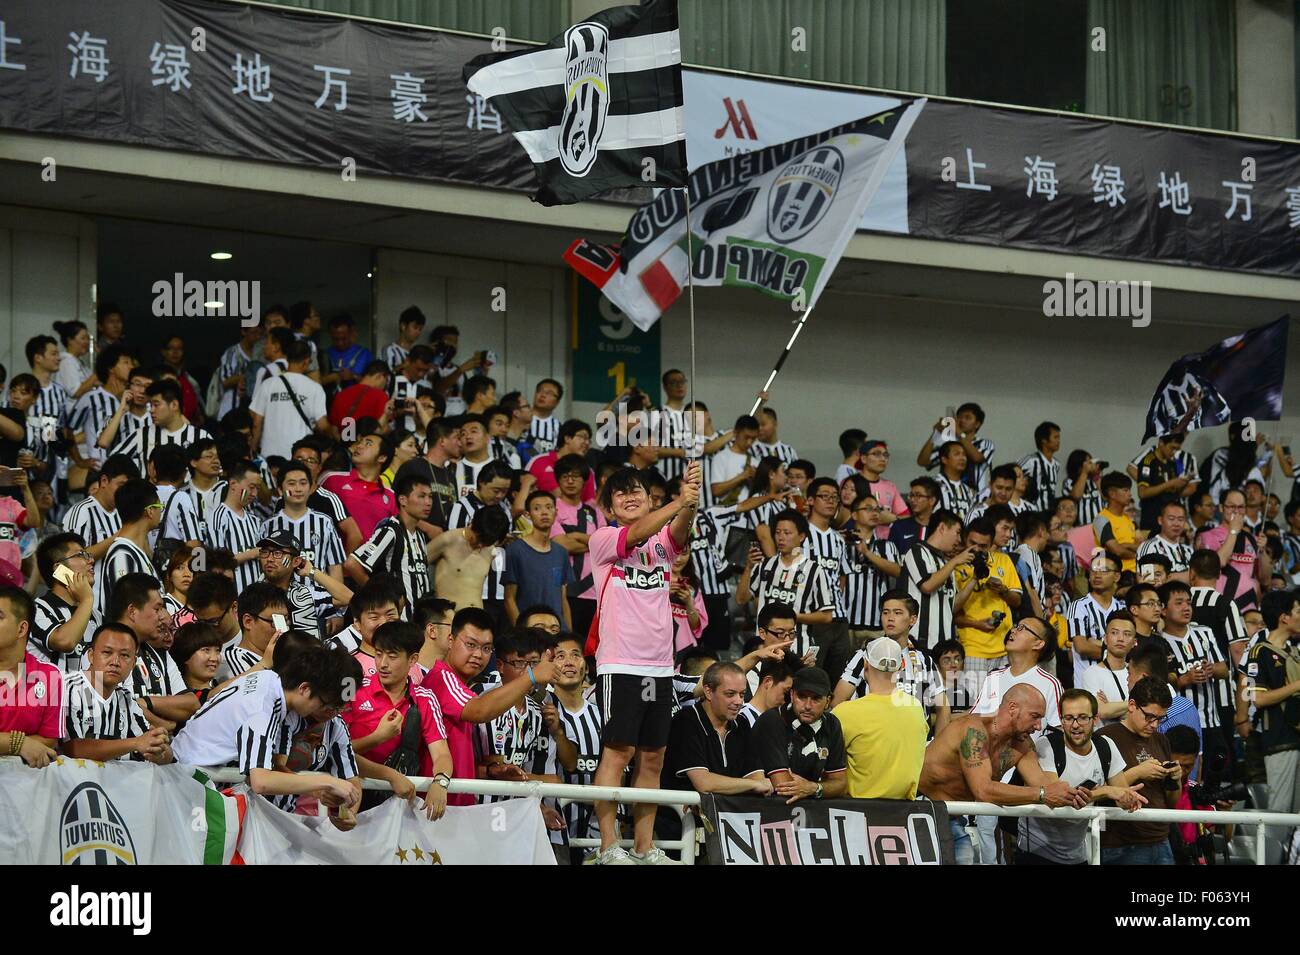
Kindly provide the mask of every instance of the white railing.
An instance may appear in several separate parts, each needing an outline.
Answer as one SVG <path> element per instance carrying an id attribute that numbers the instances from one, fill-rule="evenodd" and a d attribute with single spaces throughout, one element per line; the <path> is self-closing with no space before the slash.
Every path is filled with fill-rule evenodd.
<path id="1" fill-rule="evenodd" d="M 1003 807 L 985 803 L 950 801 L 945 804 L 950 817 L 971 816 L 1029 817 L 1077 821 L 1089 819 L 1089 863 L 1100 865 L 1100 843 L 1103 824 L 1138 822 L 1255 826 L 1253 852 L 1257 866 L 1265 864 L 1266 827 L 1289 829 L 1300 827 L 1300 814 L 1249 810 L 1231 811 L 1142 809 L 1129 813 L 1116 807 L 1054 808 L 1038 805 Z M 697 836 L 694 813 L 687 810 L 701 807 L 701 794 L 691 791 L 589 786 L 553 783 L 452 779 L 448 792 L 493 796 L 555 798 L 563 805 L 572 802 L 610 801 L 622 804 L 654 804 L 676 809 L 682 821 L 682 839 L 654 842 L 665 851 L 679 852 L 683 863 L 694 864 Z M 226 783 L 243 782 L 245 777 L 231 769 L 204 770 L 215 782 Z M 385 780 L 363 779 L 363 788 L 376 790 L 392 789 Z M 599 840 L 582 838 L 568 841 L 575 848 L 599 848 Z M 418 791 L 426 791 L 433 782 L 427 777 L 408 777 Z M 622 840 L 622 845 L 631 847 L 631 840 Z"/>

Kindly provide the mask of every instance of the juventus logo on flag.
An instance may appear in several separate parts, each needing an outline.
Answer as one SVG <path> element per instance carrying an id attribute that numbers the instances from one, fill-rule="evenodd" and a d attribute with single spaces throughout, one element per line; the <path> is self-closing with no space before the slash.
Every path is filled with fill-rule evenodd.
<path id="1" fill-rule="evenodd" d="M 479 56 L 465 66 L 464 77 L 470 91 L 485 98 L 500 114 L 534 164 L 538 180 L 537 201 L 544 205 L 573 203 L 620 187 L 683 186 L 687 177 L 677 0 L 648 0 L 643 5 L 610 8 L 572 26 L 544 47 Z"/>

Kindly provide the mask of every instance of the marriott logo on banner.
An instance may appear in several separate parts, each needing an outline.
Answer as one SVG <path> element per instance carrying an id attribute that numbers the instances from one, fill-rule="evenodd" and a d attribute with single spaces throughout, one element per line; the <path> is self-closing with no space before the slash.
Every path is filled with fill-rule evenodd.
<path id="1" fill-rule="evenodd" d="M 722 139 L 729 129 L 739 139 L 757 140 L 757 134 L 743 99 L 737 99 L 734 104 L 730 97 L 724 97 L 723 102 L 727 115 L 726 121 L 714 132 L 714 139 Z"/>

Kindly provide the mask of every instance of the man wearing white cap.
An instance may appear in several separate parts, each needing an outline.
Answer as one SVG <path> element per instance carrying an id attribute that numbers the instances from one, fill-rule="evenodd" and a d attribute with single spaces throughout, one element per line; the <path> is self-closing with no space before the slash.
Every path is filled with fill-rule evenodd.
<path id="1" fill-rule="evenodd" d="M 855 798 L 914 799 L 924 759 L 928 725 L 920 701 L 896 687 L 897 675 L 903 663 L 902 651 L 897 641 L 889 637 L 878 637 L 867 646 L 865 674 L 869 690 L 865 696 L 839 704 L 832 712 L 841 724 L 847 758 L 847 797 Z"/>

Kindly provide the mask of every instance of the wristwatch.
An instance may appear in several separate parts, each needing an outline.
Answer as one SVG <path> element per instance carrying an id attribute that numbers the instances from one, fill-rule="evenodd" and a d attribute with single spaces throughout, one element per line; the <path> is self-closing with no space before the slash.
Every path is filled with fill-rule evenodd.
<path id="1" fill-rule="evenodd" d="M 1041 804 L 1045 803 L 1045 786 L 1040 786 L 1037 803 Z"/>
<path id="2" fill-rule="evenodd" d="M 450 779 L 446 774 L 440 773 L 433 776 L 433 783 L 440 786 L 445 790 L 449 788 Z"/>
<path id="3" fill-rule="evenodd" d="M 816 799 L 822 799 L 824 795 L 824 786 L 819 782 L 816 786 L 814 797 Z"/>

